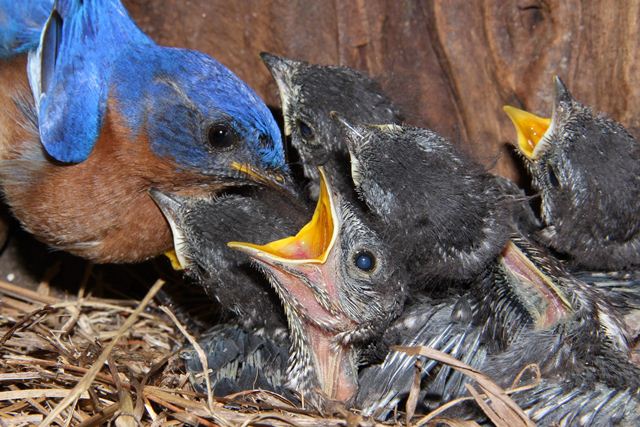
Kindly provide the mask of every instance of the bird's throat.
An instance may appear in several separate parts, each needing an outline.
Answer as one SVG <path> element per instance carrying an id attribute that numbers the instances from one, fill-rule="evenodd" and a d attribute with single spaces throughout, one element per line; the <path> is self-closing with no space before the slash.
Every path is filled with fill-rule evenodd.
<path id="1" fill-rule="evenodd" d="M 520 248 L 510 241 L 503 250 L 500 259 L 500 263 L 505 273 L 510 278 L 509 282 L 513 283 L 512 290 L 527 309 L 532 317 L 537 328 L 544 329 L 552 326 L 568 316 L 571 311 L 571 306 L 566 297 L 550 277 L 539 269 L 526 255 Z"/>
<path id="2" fill-rule="evenodd" d="M 318 382 L 325 397 L 330 401 L 347 402 L 356 394 L 358 385 L 357 379 L 358 375 L 354 351 L 352 347 L 336 343 L 335 334 L 321 329 L 314 325 L 306 323 L 305 327 L 307 337 L 312 348 L 313 359 Z"/>

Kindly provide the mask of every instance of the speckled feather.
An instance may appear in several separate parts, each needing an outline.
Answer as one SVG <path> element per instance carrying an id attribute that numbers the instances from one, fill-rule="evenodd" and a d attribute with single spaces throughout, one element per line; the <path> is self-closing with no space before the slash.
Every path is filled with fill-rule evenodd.
<path id="1" fill-rule="evenodd" d="M 487 275 L 462 294 L 444 300 L 420 297 L 410 304 L 403 314 L 385 333 L 384 342 L 388 345 L 422 345 L 444 351 L 501 381 L 506 388 L 526 365 L 534 362 L 540 366 L 544 380 L 542 386 L 517 395 L 516 401 L 539 423 L 566 417 L 604 417 L 595 404 L 584 408 L 580 403 L 588 397 L 598 398 L 603 407 L 616 395 L 620 402 L 608 406 L 608 416 L 637 416 L 639 408 L 636 393 L 640 384 L 637 379 L 640 369 L 630 363 L 624 328 L 619 319 L 624 311 L 633 308 L 627 305 L 623 308 L 610 304 L 610 298 L 622 304 L 624 293 L 597 290 L 567 274 L 557 262 L 541 257 L 542 251 L 524 240 L 517 239 L 520 248 L 528 250 L 532 261 L 547 274 L 551 274 L 556 284 L 571 300 L 573 312 L 556 324 L 542 329 L 534 327 L 534 318 L 527 310 L 533 300 L 524 299 L 513 288 L 522 285 L 509 279 L 502 264 L 496 263 L 492 273 Z M 407 397 L 415 371 L 415 357 L 392 351 L 381 364 L 368 367 L 361 375 L 358 405 L 366 413 L 384 419 Z M 464 384 L 468 381 L 462 374 L 425 359 L 422 370 L 421 402 L 426 410 L 467 393 Z M 565 394 L 576 404 L 566 405 L 555 394 Z M 594 392 L 594 387 L 599 390 L 606 388 L 610 394 Z"/>
<path id="2" fill-rule="evenodd" d="M 276 335 L 264 330 L 246 330 L 234 322 L 216 325 L 199 337 L 198 342 L 206 353 L 213 395 L 222 397 L 247 390 L 260 389 L 275 392 L 292 400 L 292 395 L 284 386 L 286 378 L 286 372 L 288 356 L 288 341 L 285 334 Z M 180 356 L 184 361 L 192 383 L 198 392 L 207 393 L 206 386 L 202 373 L 202 366 L 195 350 L 190 346 L 181 351 Z"/>

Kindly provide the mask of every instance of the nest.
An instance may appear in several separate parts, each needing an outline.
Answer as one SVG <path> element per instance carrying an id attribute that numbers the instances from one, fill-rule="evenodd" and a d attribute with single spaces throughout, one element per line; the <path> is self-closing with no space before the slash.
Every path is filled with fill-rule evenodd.
<path id="1" fill-rule="evenodd" d="M 432 358 L 464 372 L 475 380 L 468 388 L 470 396 L 446 404 L 426 416 L 414 416 L 420 381 L 413 385 L 404 413 L 399 418 L 404 424 L 382 424 L 343 408 L 337 408 L 330 417 L 296 406 L 283 397 L 265 391 L 253 390 L 222 398 L 196 393 L 192 387 L 177 354 L 184 343 L 196 341 L 170 309 L 158 304 L 154 297 L 165 282 L 157 280 L 142 301 L 98 298 L 85 295 L 83 286 L 76 295 L 52 296 L 46 292 L 35 292 L 10 283 L 0 282 L 0 343 L 3 349 L 0 364 L 0 426 L 38 425 L 89 426 L 113 423 L 117 426 L 154 426 L 187 425 L 222 426 L 243 425 L 323 426 L 426 425 L 473 426 L 477 422 L 444 418 L 441 413 L 463 400 L 474 400 L 493 423 L 499 426 L 529 426 L 534 425 L 508 395 L 534 385 L 504 390 L 483 374 L 445 354 L 424 347 L 398 349 Z M 206 370 L 206 359 L 200 355 Z"/>

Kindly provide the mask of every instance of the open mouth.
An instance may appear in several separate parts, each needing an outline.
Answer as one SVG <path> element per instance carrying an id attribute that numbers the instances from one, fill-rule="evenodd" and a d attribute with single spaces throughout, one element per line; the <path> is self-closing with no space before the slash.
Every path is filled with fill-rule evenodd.
<path id="1" fill-rule="evenodd" d="M 165 193 L 157 189 L 153 188 L 149 192 L 150 196 L 159 207 L 169 224 L 172 233 L 173 241 L 173 248 L 163 254 L 170 260 L 172 267 L 176 270 L 183 270 L 189 266 L 189 260 L 185 253 L 186 240 L 178 223 L 178 219 L 182 208 L 178 195 Z"/>
<path id="2" fill-rule="evenodd" d="M 568 316 L 573 310 L 572 305 L 562 291 L 556 284 L 553 279 L 539 269 L 517 245 L 510 241 L 506 246 L 501 255 L 501 262 L 508 275 L 512 276 L 516 284 L 512 286 L 512 290 L 523 304 L 531 316 L 537 329 L 547 329 Z"/>
<path id="3" fill-rule="evenodd" d="M 520 151 L 530 160 L 535 160 L 539 156 L 542 147 L 546 144 L 545 136 L 553 126 L 553 122 L 552 118 L 545 118 L 511 106 L 504 106 L 503 109 L 510 118 L 514 125 L 517 133 L 517 145 Z"/>
<path id="4" fill-rule="evenodd" d="M 322 396 L 319 400 L 333 400 L 346 401 L 354 395 L 357 389 L 357 365 L 351 349 L 338 342 L 338 335 L 354 327 L 355 322 L 342 309 L 340 301 L 340 270 L 333 252 L 338 237 L 340 217 L 323 170 L 320 167 L 320 194 L 313 217 L 297 234 L 262 245 L 244 242 L 229 242 L 228 246 L 246 253 L 261 265 L 271 277 L 271 281 L 285 307 L 292 335 L 292 354 L 302 360 L 301 364 L 311 363 L 312 367 L 292 364 L 305 371 L 312 371 L 315 379 L 301 387 L 303 393 L 309 393 L 313 397 Z M 292 385 L 303 383 L 307 380 L 290 378 Z M 291 372 L 292 377 L 298 375 L 302 378 L 309 373 Z"/>
<path id="5" fill-rule="evenodd" d="M 333 199 L 331 194 L 323 171 L 320 168 L 321 188 L 319 198 L 312 218 L 295 236 L 291 236 L 262 245 L 258 245 L 245 242 L 228 242 L 229 247 L 247 252 L 249 255 L 287 263 L 307 264 L 311 263 L 320 264 L 324 263 L 337 237 L 337 231 L 334 225 L 334 218 L 337 218 Z"/>

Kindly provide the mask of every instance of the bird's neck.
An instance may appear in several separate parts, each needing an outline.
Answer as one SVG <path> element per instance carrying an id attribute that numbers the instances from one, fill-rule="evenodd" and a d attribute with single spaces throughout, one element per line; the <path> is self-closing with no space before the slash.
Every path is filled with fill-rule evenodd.
<path id="1" fill-rule="evenodd" d="M 303 394 L 303 398 L 319 409 L 327 408 L 333 402 L 347 403 L 356 393 L 358 388 L 357 349 L 352 345 L 344 345 L 336 342 L 336 334 L 325 330 L 312 323 L 290 319 L 290 329 L 293 335 L 292 339 L 291 358 L 288 377 L 290 386 Z"/>

